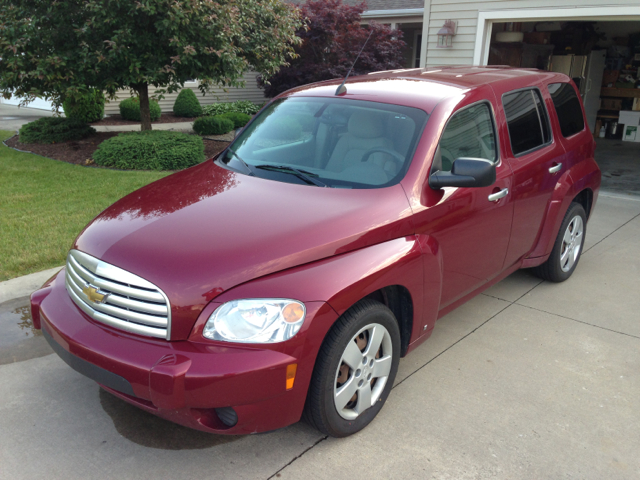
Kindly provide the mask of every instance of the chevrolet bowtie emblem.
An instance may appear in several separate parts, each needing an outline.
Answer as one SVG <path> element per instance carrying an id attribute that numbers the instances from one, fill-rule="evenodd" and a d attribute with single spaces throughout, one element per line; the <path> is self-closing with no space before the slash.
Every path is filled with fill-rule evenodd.
<path id="1" fill-rule="evenodd" d="M 96 303 L 104 303 L 109 294 L 100 293 L 98 289 L 88 284 L 81 291 L 88 297 L 91 302 Z"/>

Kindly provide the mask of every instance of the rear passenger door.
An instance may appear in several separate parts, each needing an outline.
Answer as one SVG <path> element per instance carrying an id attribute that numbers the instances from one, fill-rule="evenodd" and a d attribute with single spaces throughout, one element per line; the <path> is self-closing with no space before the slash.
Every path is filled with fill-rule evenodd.
<path id="1" fill-rule="evenodd" d="M 552 83 L 547 86 L 553 105 L 549 110 L 555 124 L 557 118 L 556 136 L 563 144 L 565 152 L 562 171 L 566 171 L 582 160 L 593 157 L 594 141 L 585 121 L 582 105 L 575 87 L 570 83 L 559 82 Z"/>
<path id="2" fill-rule="evenodd" d="M 513 174 L 512 194 L 514 205 L 514 214 L 509 245 L 504 266 L 509 267 L 528 254 L 534 247 L 542 225 L 547 207 L 556 184 L 563 171 L 562 160 L 564 150 L 560 142 L 554 141 L 547 107 L 545 105 L 545 97 L 539 88 L 527 88 L 502 93 L 502 107 L 505 118 L 508 142 L 505 154 L 505 159 L 511 167 Z"/>

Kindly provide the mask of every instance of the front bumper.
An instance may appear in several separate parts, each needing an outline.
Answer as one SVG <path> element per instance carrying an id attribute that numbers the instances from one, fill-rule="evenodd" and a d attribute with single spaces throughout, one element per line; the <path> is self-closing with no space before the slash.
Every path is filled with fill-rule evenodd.
<path id="1" fill-rule="evenodd" d="M 241 434 L 269 431 L 295 423 L 300 419 L 317 352 L 321 343 L 310 327 L 311 323 L 331 325 L 338 315 L 324 302 L 307 302 L 307 319 L 301 331 L 291 341 L 265 346 L 241 346 L 193 340 L 171 342 L 143 337 L 119 331 L 95 322 L 78 309 L 65 290 L 64 269 L 54 279 L 32 295 L 32 314 L 36 328 L 40 327 L 56 353 L 73 368 L 96 381 L 113 394 L 145 410 L 174 422 L 193 428 L 216 433 Z M 295 362 L 298 367 L 293 389 L 286 390 L 286 367 Z M 210 304 L 200 315 L 208 316 L 216 306 Z M 230 425 L 235 414 L 238 423 Z"/>

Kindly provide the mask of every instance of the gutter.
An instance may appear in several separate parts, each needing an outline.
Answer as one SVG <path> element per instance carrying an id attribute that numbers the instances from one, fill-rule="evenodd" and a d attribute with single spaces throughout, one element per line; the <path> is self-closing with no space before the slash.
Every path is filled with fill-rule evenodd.
<path id="1" fill-rule="evenodd" d="M 363 18 L 392 17 L 420 16 L 424 16 L 424 8 L 415 8 L 411 9 L 401 9 L 379 10 L 372 10 L 364 11 L 361 16 Z"/>

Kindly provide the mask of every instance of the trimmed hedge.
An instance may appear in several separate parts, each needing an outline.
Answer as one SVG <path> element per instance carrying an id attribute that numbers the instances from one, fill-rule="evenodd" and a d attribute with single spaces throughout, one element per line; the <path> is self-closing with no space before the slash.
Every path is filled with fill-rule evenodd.
<path id="1" fill-rule="evenodd" d="M 180 170 L 204 161 L 204 146 L 202 138 L 184 133 L 168 131 L 151 131 L 131 132 L 123 133 L 102 142 L 94 153 L 93 158 L 97 165 L 122 169 L 143 170 Z"/>
<path id="2" fill-rule="evenodd" d="M 45 117 L 23 125 L 19 131 L 19 141 L 22 143 L 36 143 L 45 144 L 58 143 L 71 140 L 79 140 L 87 137 L 97 131 L 86 123 L 78 120 L 58 117 Z"/>
<path id="3" fill-rule="evenodd" d="M 250 115 L 238 112 L 229 112 L 220 116 L 229 119 L 233 122 L 234 126 L 236 129 L 244 127 L 251 119 Z"/>
<path id="4" fill-rule="evenodd" d="M 122 101 L 119 104 L 120 113 L 123 119 L 134 121 L 141 121 L 139 97 L 131 97 Z M 159 119 L 161 115 L 161 110 L 156 100 L 150 100 L 149 103 L 151 122 Z"/>
<path id="5" fill-rule="evenodd" d="M 212 116 L 207 117 L 201 117 L 194 120 L 193 129 L 198 135 L 220 135 L 225 134 L 234 129 L 234 122 L 230 119 L 223 116 Z"/>
<path id="6" fill-rule="evenodd" d="M 203 107 L 204 116 L 214 116 L 224 114 L 230 112 L 237 112 L 249 115 L 254 115 L 262 108 L 250 101 L 237 101 L 230 103 L 217 103 Z"/>
<path id="7" fill-rule="evenodd" d="M 88 123 L 97 121 L 103 118 L 104 113 L 105 98 L 101 90 L 93 89 L 77 97 L 68 97 L 63 103 L 63 109 L 66 117 Z"/>
<path id="8" fill-rule="evenodd" d="M 183 88 L 178 95 L 173 107 L 173 114 L 180 117 L 195 117 L 203 115 L 203 110 L 193 90 L 187 88 Z"/>

